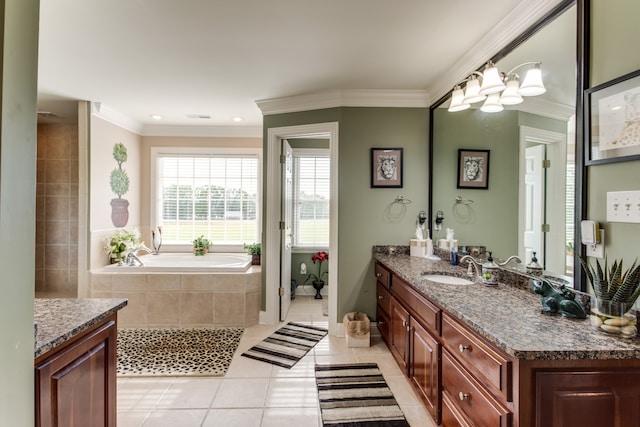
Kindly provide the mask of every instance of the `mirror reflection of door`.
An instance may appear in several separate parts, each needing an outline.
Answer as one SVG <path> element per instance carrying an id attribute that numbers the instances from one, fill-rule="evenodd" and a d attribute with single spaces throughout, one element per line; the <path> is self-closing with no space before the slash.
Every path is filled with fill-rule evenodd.
<path id="1" fill-rule="evenodd" d="M 281 239 L 281 262 L 280 285 L 280 320 L 284 321 L 288 313 L 291 302 L 291 264 L 293 211 L 293 155 L 292 148 L 287 140 L 282 140 L 282 152 L 281 160 L 282 174 L 282 192 L 283 196 L 282 200 L 281 227 L 282 236 Z"/>
<path id="2" fill-rule="evenodd" d="M 540 265 L 544 265 L 545 259 L 544 242 L 544 238 L 542 226 L 544 220 L 545 200 L 545 179 L 543 165 L 546 150 L 544 144 L 540 144 L 529 147 L 525 149 L 525 172 L 524 176 L 525 200 L 524 215 L 524 235 L 523 239 L 524 249 L 524 260 L 531 260 L 534 252 Z"/>

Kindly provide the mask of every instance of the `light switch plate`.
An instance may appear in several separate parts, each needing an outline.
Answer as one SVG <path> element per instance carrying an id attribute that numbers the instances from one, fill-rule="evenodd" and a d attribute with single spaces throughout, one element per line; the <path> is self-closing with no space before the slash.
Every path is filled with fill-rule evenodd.
<path id="1" fill-rule="evenodd" d="M 593 257 L 601 259 L 605 258 L 604 257 L 604 244 L 605 238 L 604 233 L 604 229 L 600 229 L 599 234 L 600 243 L 593 245 L 585 245 L 586 249 L 586 255 L 589 257 Z"/>
<path id="2" fill-rule="evenodd" d="M 610 222 L 636 223 L 640 223 L 640 191 L 620 191 L 616 192 L 607 192 L 607 200 L 606 204 L 607 210 L 607 221 Z"/>

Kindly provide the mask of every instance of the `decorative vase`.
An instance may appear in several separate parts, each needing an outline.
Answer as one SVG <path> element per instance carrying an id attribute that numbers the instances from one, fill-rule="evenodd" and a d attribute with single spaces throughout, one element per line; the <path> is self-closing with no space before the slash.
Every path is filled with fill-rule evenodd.
<path id="1" fill-rule="evenodd" d="M 255 254 L 253 255 L 252 256 L 252 260 L 251 264 L 254 265 L 260 265 L 261 263 L 261 255 L 259 254 Z"/>
<path id="2" fill-rule="evenodd" d="M 592 295 L 591 299 L 590 320 L 590 324 L 600 332 L 609 335 L 625 338 L 632 338 L 636 336 L 637 332 L 637 321 L 635 313 L 632 309 L 633 304 L 614 302 L 614 301 L 599 299 Z"/>
<path id="3" fill-rule="evenodd" d="M 316 294 L 314 297 L 314 299 L 323 299 L 322 295 L 320 293 L 321 289 L 324 287 L 325 283 L 324 281 L 313 281 L 312 284 L 314 288 L 315 290 L 316 288 Z"/>
<path id="4" fill-rule="evenodd" d="M 129 204 L 128 200 L 120 198 L 113 198 L 110 203 L 112 208 L 111 216 L 112 222 L 115 227 L 123 227 L 127 224 L 129 216 L 128 208 Z"/>
<path id="5" fill-rule="evenodd" d="M 208 249 L 206 248 L 194 248 L 193 251 L 195 256 L 203 256 L 208 253 Z"/>

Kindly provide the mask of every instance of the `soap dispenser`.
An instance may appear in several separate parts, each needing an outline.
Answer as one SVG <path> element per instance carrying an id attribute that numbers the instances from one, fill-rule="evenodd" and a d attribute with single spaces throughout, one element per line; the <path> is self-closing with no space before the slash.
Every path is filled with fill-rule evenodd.
<path id="1" fill-rule="evenodd" d="M 494 261 L 492 257 L 492 252 L 488 252 L 489 255 L 486 261 L 482 266 L 482 284 L 490 286 L 496 286 L 498 283 L 498 271 L 499 267 Z"/>
<path id="2" fill-rule="evenodd" d="M 536 257 L 536 252 L 533 252 L 533 255 L 531 261 L 526 267 L 526 273 L 533 276 L 541 276 L 543 273 L 543 269 L 538 262 L 537 258 Z"/>

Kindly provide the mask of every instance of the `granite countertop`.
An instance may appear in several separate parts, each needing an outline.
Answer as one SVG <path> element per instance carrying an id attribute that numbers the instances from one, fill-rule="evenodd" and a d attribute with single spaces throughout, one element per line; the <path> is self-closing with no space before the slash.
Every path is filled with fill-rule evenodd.
<path id="1" fill-rule="evenodd" d="M 501 283 L 495 287 L 485 286 L 478 282 L 471 285 L 450 285 L 434 283 L 423 278 L 423 273 L 438 273 L 466 277 L 467 269 L 442 261 L 432 261 L 422 258 L 405 255 L 388 255 L 375 253 L 374 258 L 410 284 L 421 293 L 508 354 L 520 359 L 536 360 L 570 359 L 627 359 L 640 358 L 640 338 L 629 339 L 609 337 L 593 329 L 587 320 L 568 319 L 558 315 L 542 314 L 539 296 L 519 288 Z"/>
<path id="2" fill-rule="evenodd" d="M 119 298 L 89 298 L 85 299 L 69 298 L 35 298 L 34 303 L 34 322 L 37 326 L 34 350 L 34 358 L 38 357 L 103 320 L 127 305 L 127 300 Z"/>

